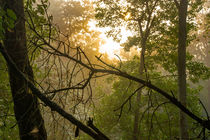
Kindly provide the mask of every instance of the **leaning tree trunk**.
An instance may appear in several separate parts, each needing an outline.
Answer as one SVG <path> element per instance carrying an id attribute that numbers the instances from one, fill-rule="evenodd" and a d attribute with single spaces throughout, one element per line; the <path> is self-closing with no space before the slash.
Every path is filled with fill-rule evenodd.
<path id="1" fill-rule="evenodd" d="M 179 99 L 181 103 L 185 106 L 186 106 L 187 95 L 186 94 L 186 43 L 187 35 L 186 22 L 187 12 L 188 0 L 180 0 L 179 9 L 179 29 L 178 40 L 179 38 L 178 45 L 178 83 Z M 184 112 L 180 111 L 180 134 L 181 140 L 187 140 L 189 139 L 187 125 L 187 120 L 186 115 Z"/>
<path id="2" fill-rule="evenodd" d="M 8 64 L 10 83 L 12 94 L 14 105 L 14 109 L 15 115 L 19 129 L 20 140 L 47 140 L 46 130 L 45 132 L 44 122 L 39 109 L 38 102 L 37 98 L 31 93 L 27 83 L 25 80 L 17 75 L 15 70 Z M 12 59 L 19 69 L 32 81 L 34 81 L 32 68 L 30 66 L 27 52 L 26 41 L 25 21 L 24 16 L 24 7 L 23 0 L 3 0 L 5 10 L 9 8 L 9 9 L 13 10 L 17 17 L 13 31 L 6 31 L 4 41 L 4 45 L 8 54 Z"/>

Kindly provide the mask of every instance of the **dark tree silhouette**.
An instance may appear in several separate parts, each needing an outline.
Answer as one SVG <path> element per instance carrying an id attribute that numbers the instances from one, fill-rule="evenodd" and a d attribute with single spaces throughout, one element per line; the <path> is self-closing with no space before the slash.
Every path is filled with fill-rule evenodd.
<path id="1" fill-rule="evenodd" d="M 19 129 L 20 139 L 23 140 L 34 140 L 36 139 L 43 140 L 47 139 L 47 136 L 44 125 L 44 121 L 39 110 L 38 101 L 37 97 L 32 94 L 27 81 L 19 75 L 18 75 L 16 71 L 10 63 L 8 64 L 10 83 L 12 94 L 14 105 L 15 118 L 16 118 Z M 5 1 L 3 0 L 2 4 L 3 3 L 5 11 L 9 9 L 13 10 L 16 15 L 17 19 L 15 22 L 15 26 L 12 31 L 6 30 L 4 41 L 3 45 L 7 53 L 11 58 L 14 62 L 20 71 L 24 73 L 32 82 L 34 81 L 32 68 L 29 63 L 27 47 L 26 46 L 26 33 L 25 26 L 24 11 L 23 0 L 15 0 L 17 1 L 9 0 Z"/>

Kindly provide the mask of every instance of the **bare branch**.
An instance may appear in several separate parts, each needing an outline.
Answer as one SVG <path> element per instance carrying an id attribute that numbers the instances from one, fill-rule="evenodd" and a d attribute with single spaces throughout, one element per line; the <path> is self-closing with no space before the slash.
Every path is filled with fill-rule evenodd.
<path id="1" fill-rule="evenodd" d="M 9 65 L 16 70 L 18 75 L 22 78 L 23 78 L 27 81 L 30 88 L 33 94 L 35 95 L 43 102 L 53 110 L 57 112 L 62 116 L 68 120 L 75 125 L 84 132 L 96 140 L 109 140 L 107 139 L 106 139 L 99 134 L 95 132 L 94 132 L 89 128 L 81 122 L 78 120 L 73 116 L 65 111 L 59 106 L 54 102 L 49 100 L 49 99 L 34 86 L 33 82 L 28 78 L 20 71 L 12 60 L 8 55 L 4 49 L 1 43 L 0 46 L 0 51 L 4 57 L 8 64 Z M 100 133 L 102 133 L 101 131 Z"/>
<path id="2" fill-rule="evenodd" d="M 47 92 L 45 94 L 55 93 L 67 90 L 76 89 L 83 89 L 87 86 L 91 79 L 94 73 L 92 71 L 88 78 L 87 80 L 86 78 L 86 81 L 84 80 L 82 81 L 75 85 L 71 87 L 64 88 L 60 89 Z M 85 81 L 85 83 L 81 86 L 78 85 L 82 85 L 80 84 L 84 82 Z"/>

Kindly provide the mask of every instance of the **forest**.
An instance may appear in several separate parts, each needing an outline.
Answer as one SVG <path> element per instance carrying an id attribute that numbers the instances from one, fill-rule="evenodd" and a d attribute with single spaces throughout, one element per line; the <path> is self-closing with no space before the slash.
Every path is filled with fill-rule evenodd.
<path id="1" fill-rule="evenodd" d="M 210 0 L 204 0 L 0 0 L 0 140 L 134 140 L 210 140 Z"/>

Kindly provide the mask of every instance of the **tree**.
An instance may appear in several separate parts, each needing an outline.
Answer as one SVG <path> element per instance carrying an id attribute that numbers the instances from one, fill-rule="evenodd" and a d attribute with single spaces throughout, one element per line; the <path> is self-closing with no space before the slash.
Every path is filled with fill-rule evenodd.
<path id="1" fill-rule="evenodd" d="M 178 70 L 179 76 L 184 74 L 180 74 L 180 68 L 187 69 L 184 67 L 179 67 L 187 60 L 187 66 L 190 73 L 194 71 L 190 65 L 191 64 L 196 64 L 196 62 L 192 62 L 192 57 L 190 54 L 186 55 L 186 51 L 180 51 L 180 43 L 183 47 L 183 40 L 186 48 L 186 42 L 188 43 L 192 40 L 192 36 L 188 37 L 191 39 L 186 40 L 187 33 L 186 28 L 182 31 L 180 28 L 184 28 L 184 25 L 177 25 L 182 24 L 184 20 L 182 16 L 185 15 L 182 6 L 177 6 L 180 9 L 177 11 L 175 6 L 180 4 L 172 1 L 128 1 L 124 1 L 123 0 L 124 4 L 120 4 L 115 1 L 105 1 L 101 0 L 98 4 L 97 13 L 96 17 L 97 17 L 99 21 L 99 25 L 103 27 L 109 26 L 111 28 L 107 35 L 113 35 L 116 39 L 120 40 L 118 33 L 120 29 L 118 27 L 119 25 L 123 25 L 134 32 L 134 36 L 128 38 L 128 41 L 124 45 L 125 49 L 129 50 L 128 49 L 133 46 L 138 46 L 138 42 L 140 44 L 141 54 L 145 57 L 140 57 L 141 63 L 143 58 L 144 62 L 143 64 L 147 71 L 149 76 L 148 80 L 155 77 L 152 77 L 151 71 L 160 71 L 164 77 L 169 71 L 169 76 L 177 75 L 177 62 L 179 63 Z M 199 6 L 203 3 L 199 1 L 190 1 L 190 11 L 188 16 L 192 21 L 188 21 L 188 32 L 195 28 L 195 25 L 192 23 L 194 15 L 193 13 L 199 11 Z M 138 123 L 135 123 L 134 130 L 134 139 L 137 139 L 138 129 Z M 185 75 L 185 83 L 178 84 L 184 86 L 186 92 L 186 73 Z M 183 53 L 184 55 L 177 54 L 177 47 L 179 43 L 179 52 Z M 137 122 L 139 116 L 135 115 L 135 122 Z M 179 32 L 182 37 L 178 36 L 178 27 L 179 27 Z M 177 60 L 178 57 L 183 59 L 178 61 Z M 181 23 L 177 20 L 181 18 Z M 199 75 L 192 75 L 196 77 L 199 77 Z M 206 75 L 209 71 L 205 68 L 207 71 Z M 138 30 L 140 35 L 137 34 Z M 126 20 L 127 15 L 129 15 Z M 181 35 L 186 34 L 183 36 Z"/>
<path id="2" fill-rule="evenodd" d="M 179 24 L 178 47 L 178 85 L 179 99 L 181 103 L 185 106 L 186 106 L 187 99 L 186 86 L 186 54 L 187 28 L 187 14 L 188 0 L 181 0 L 180 3 L 177 3 L 177 1 L 175 1 L 177 5 L 179 16 Z M 181 140 L 188 140 L 189 138 L 187 124 L 187 118 L 185 114 L 181 110 L 180 113 L 180 136 Z"/>
<path id="3" fill-rule="evenodd" d="M 209 69 L 210 65 L 209 61 L 210 57 L 210 49 L 208 41 L 209 41 L 208 35 L 209 37 L 209 33 L 208 31 L 210 27 L 209 28 L 210 15 L 207 9 L 208 9 L 207 7 L 208 3 L 206 2 L 203 7 L 203 12 L 201 12 L 198 14 L 197 15 L 196 20 L 198 24 L 199 28 L 200 29 L 195 31 L 196 37 L 196 39 L 191 43 L 189 48 L 188 50 L 194 55 L 196 60 L 200 62 L 203 62 Z M 206 81 L 201 81 L 200 83 L 205 85 L 203 90 L 201 93 L 201 100 L 205 103 L 207 111 L 210 112 L 210 105 L 208 102 L 209 97 L 210 97 L 208 92 L 210 91 L 210 80 Z"/>
<path id="4" fill-rule="evenodd" d="M 98 36 L 100 36 L 100 32 L 93 29 L 90 29 L 90 27 L 89 23 L 95 18 L 94 15 L 94 10 L 93 3 L 88 0 L 76 1 L 72 0 L 68 1 L 59 0 L 61 1 L 54 0 L 56 1 L 51 0 L 53 1 L 50 1 L 50 5 L 48 11 L 53 17 L 53 24 L 56 25 L 62 34 L 69 37 L 69 39 L 71 42 L 71 48 L 73 48 L 80 47 L 86 54 L 90 60 L 91 61 L 95 61 L 95 56 L 100 54 L 99 53 L 99 47 L 105 42 Z M 70 51 L 74 51 L 73 49 Z"/>
<path id="5" fill-rule="evenodd" d="M 113 27 L 116 31 L 110 30 L 109 34 L 115 36 L 116 39 L 120 39 L 119 38 L 117 34 L 120 30 L 117 26 L 125 24 L 126 25 L 128 29 L 132 29 L 135 34 L 132 38 L 131 36 L 126 44 L 125 42 L 125 49 L 128 50 L 133 46 L 135 45 L 139 46 L 140 49 L 141 47 L 139 66 L 139 77 L 145 79 L 145 68 L 146 70 L 145 63 L 145 54 L 148 49 L 148 44 L 150 43 L 150 39 L 153 34 L 154 36 L 154 30 L 156 30 L 158 25 L 159 24 L 155 24 L 162 21 L 158 13 L 157 6 L 162 3 L 158 0 L 152 1 L 124 1 L 125 5 L 118 4 L 118 2 L 116 1 L 105 1 L 101 0 L 98 4 L 97 12 L 96 16 L 99 21 L 99 25 L 102 26 L 109 26 Z M 140 89 L 137 94 L 136 101 L 137 104 L 136 109 L 134 116 L 133 137 L 134 140 L 138 140 L 141 134 L 140 129 L 139 121 L 140 119 L 140 112 L 141 94 L 142 90 Z M 139 87 L 143 86 L 140 83 Z M 99 5 L 103 5 L 100 7 Z M 118 19 L 118 21 L 115 20 Z"/>
<path id="6" fill-rule="evenodd" d="M 16 118 L 19 129 L 20 140 L 39 139 L 43 139 L 43 140 L 47 138 L 47 136 L 44 125 L 44 121 L 42 117 L 39 109 L 38 100 L 31 92 L 28 86 L 28 82 L 24 79 L 19 76 L 9 63 L 8 64 L 10 83 L 12 94 L 14 105 L 15 118 Z M 9 30 L 9 28 L 5 28 L 5 33 L 4 37 L 3 44 L 8 54 L 12 59 L 20 70 L 27 75 L 27 77 L 33 82 L 33 72 L 29 62 L 27 53 L 25 28 L 24 9 L 23 0 L 19 0 L 15 2 L 11 0 L 0 2 L 4 3 L 1 5 L 10 17 L 8 18 L 13 18 L 15 21 L 13 29 Z"/>
<path id="7" fill-rule="evenodd" d="M 37 73 L 43 75 L 40 77 L 36 76 L 36 83 L 42 86 L 42 90 L 45 91 L 48 98 L 60 105 L 64 108 L 68 108 L 71 113 L 80 118 L 82 122 L 88 119 L 89 103 L 91 102 L 94 95 L 94 88 L 98 84 L 95 82 L 88 83 L 87 87 L 80 89 L 57 91 L 55 90 L 65 87 L 69 87 L 82 84 L 89 75 L 89 71 L 78 66 L 78 64 L 69 59 L 49 53 L 45 51 L 40 51 L 42 47 L 47 49 L 46 45 L 51 45 L 57 49 L 63 51 L 73 57 L 77 57 L 81 59 L 81 61 L 85 61 L 93 63 L 96 60 L 95 55 L 99 55 L 99 47 L 102 41 L 99 36 L 99 32 L 90 29 L 88 24 L 91 19 L 94 18 L 93 9 L 90 2 L 86 0 L 82 1 L 50 1 L 50 5 L 43 2 L 44 6 L 39 8 L 47 13 L 49 9 L 48 18 L 52 13 L 53 17 L 53 22 L 49 19 L 43 23 L 37 15 L 44 15 L 38 11 L 34 13 L 34 10 L 29 8 L 27 12 L 28 20 L 27 22 L 28 32 L 27 36 L 30 40 L 30 48 L 34 55 L 37 51 L 39 54 L 34 61 L 34 56 L 32 59 L 35 65 L 39 68 Z M 71 124 L 66 124 L 66 120 L 61 116 L 53 111 L 49 108 L 44 108 L 44 118 L 46 118 L 45 124 L 48 132 L 48 138 L 63 139 L 67 137 L 72 137 L 75 127 Z M 49 44 L 46 44 L 46 39 Z M 44 56 L 49 55 L 49 58 Z M 39 6 L 33 6 L 34 8 Z M 84 53 L 85 51 L 85 55 L 81 55 Z"/>
<path id="8" fill-rule="evenodd" d="M 48 70 L 47 79 L 56 81 L 60 84 L 56 85 L 53 83 L 39 83 L 39 89 L 37 88 L 33 78 L 28 76 L 28 73 L 22 70 L 18 63 L 15 62 L 18 60 L 12 60 L 13 56 L 8 55 L 5 43 L 4 44 L 0 43 L 0 51 L 4 57 L 8 64 L 10 70 L 13 70 L 19 78 L 24 80 L 26 84 L 29 92 L 32 97 L 38 97 L 42 101 L 45 106 L 49 106 L 51 112 L 57 112 L 61 116 L 77 127 L 75 132 L 71 130 L 65 132 L 77 135 L 78 130 L 80 130 L 97 140 L 108 140 L 107 136 L 102 133 L 94 124 L 91 118 L 88 119 L 87 125 L 85 125 L 83 120 L 86 115 L 80 115 L 80 112 L 74 115 L 70 114 L 71 108 L 75 109 L 75 105 L 79 108 L 78 104 L 89 105 L 86 103 L 92 99 L 91 82 L 96 78 L 101 77 L 107 74 L 118 76 L 123 80 L 121 86 L 124 90 L 123 86 L 127 85 L 126 81 L 130 81 L 135 84 L 131 85 L 133 86 L 137 85 L 139 91 L 139 84 L 147 88 L 149 92 L 159 93 L 163 96 L 169 101 L 180 109 L 184 112 L 190 117 L 197 122 L 204 128 L 210 129 L 209 120 L 200 118 L 199 113 L 190 110 L 180 103 L 177 99 L 175 94 L 170 94 L 168 89 L 160 89 L 152 83 L 158 84 L 160 81 L 156 83 L 153 80 L 149 81 L 138 78 L 135 72 L 128 61 L 128 65 L 123 65 L 130 67 L 125 69 L 119 69 L 115 67 L 104 62 L 101 57 L 96 57 L 98 61 L 94 62 L 96 63 L 91 63 L 85 53 L 79 47 L 73 48 L 76 50 L 70 53 L 64 50 L 72 47 L 68 36 L 64 36 L 60 41 L 60 36 L 64 35 L 56 30 L 51 30 L 52 25 L 48 16 L 47 20 L 48 24 L 40 25 L 39 28 L 46 30 L 36 30 L 37 28 L 33 26 L 34 24 L 33 20 L 37 14 L 33 14 L 29 13 L 29 21 L 26 20 L 28 24 L 28 26 L 31 30 L 34 38 L 33 43 L 35 49 L 39 49 L 47 57 L 46 61 L 50 61 L 49 57 L 53 57 L 54 62 L 46 66 Z M 73 97 L 71 101 L 77 103 L 72 106 L 65 106 L 66 103 L 70 103 L 66 100 L 67 94 Z M 39 10 L 43 13 L 46 9 L 44 4 L 44 9 L 39 6 L 37 6 Z M 66 71 L 69 75 L 63 75 L 63 67 Z M 64 98 L 58 98 L 59 102 L 54 98 L 56 95 Z M 27 57 L 23 57 L 26 58 L 22 62 L 26 62 L 29 64 Z M 86 92 L 89 87 L 90 91 L 90 95 Z M 63 78 L 67 79 L 64 85 L 63 83 Z M 26 49 L 25 52 L 23 56 L 27 56 Z M 161 109 L 158 113 L 164 113 Z M 51 31 L 56 32 L 53 36 Z M 139 62 L 134 65 L 139 66 Z M 57 74 L 54 75 L 55 69 Z M 149 55 L 151 53 L 148 48 Z M 149 117 L 151 115 L 148 110 Z M 37 130 L 37 128 L 32 131 L 33 132 Z M 104 65 L 99 65 L 99 62 Z M 153 126 L 153 121 L 150 125 Z M 28 67 L 30 65 L 23 65 Z M 169 84 L 162 84 L 167 86 Z M 85 70 L 86 74 L 83 74 Z M 79 77 L 77 80 L 77 75 Z M 152 102 L 148 102 L 149 104 Z M 60 66 L 56 65 L 59 64 Z M 62 126 L 65 127 L 66 125 Z"/>

